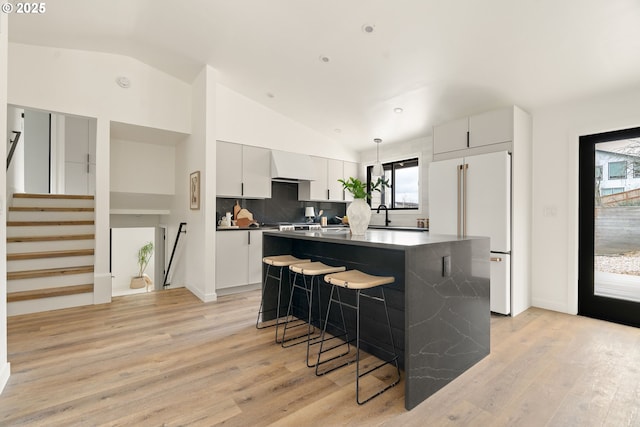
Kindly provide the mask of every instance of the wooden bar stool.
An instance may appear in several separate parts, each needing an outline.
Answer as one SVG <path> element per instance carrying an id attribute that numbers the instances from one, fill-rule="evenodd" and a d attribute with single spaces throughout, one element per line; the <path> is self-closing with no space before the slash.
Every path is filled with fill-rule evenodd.
<path id="1" fill-rule="evenodd" d="M 332 306 L 335 303 L 339 305 L 345 339 L 344 345 L 348 347 L 351 342 L 356 341 L 356 400 L 358 404 L 363 404 L 399 383 L 400 379 L 400 372 L 397 352 L 396 354 L 383 285 L 394 283 L 395 278 L 391 276 L 375 276 L 364 273 L 358 270 L 350 270 L 342 272 L 329 274 L 324 277 L 325 282 L 331 285 L 331 291 L 325 321 L 320 340 L 320 348 L 316 365 L 316 375 L 322 375 L 354 362 L 351 357 L 347 355 L 347 361 L 324 372 L 319 372 L 319 366 L 341 356 L 334 356 L 324 361 L 321 361 L 322 354 L 339 346 L 324 349 L 325 336 Z M 389 347 L 385 348 L 378 344 L 362 338 L 360 329 L 361 321 L 360 316 L 361 300 L 363 298 L 383 303 L 389 340 Z M 360 379 L 378 369 L 389 364 L 393 364 L 397 372 L 397 378 L 383 388 L 361 401 L 360 396 Z M 360 374 L 360 349 L 361 343 L 367 344 L 370 348 L 378 350 L 376 354 L 384 354 L 388 357 L 379 358 L 382 362 Z M 356 337 L 350 339 L 344 319 L 343 307 L 354 309 L 356 313 Z M 355 305 L 341 300 L 340 289 L 346 289 L 353 290 L 355 294 Z"/>
<path id="2" fill-rule="evenodd" d="M 316 282 L 319 282 L 321 276 L 331 273 L 342 272 L 347 268 L 343 266 L 330 266 L 320 262 L 309 262 L 289 266 L 290 271 L 294 273 L 289 303 L 286 317 L 284 322 L 284 329 L 282 337 L 282 346 L 285 348 L 298 344 L 307 343 L 307 366 L 312 368 L 315 364 L 309 364 L 309 354 L 311 341 L 320 338 L 319 332 L 322 327 L 322 314 L 320 302 L 320 288 L 316 285 L 318 316 L 315 320 L 313 316 L 314 288 L 314 278 L 317 278 Z M 295 297 L 296 289 L 303 291 L 306 298 L 306 307 L 307 321 L 296 322 L 296 319 L 300 320 L 300 317 L 295 315 L 303 311 L 295 305 Z M 306 330 L 293 337 L 287 337 L 287 332 L 301 327 Z M 297 282 L 298 275 L 302 276 L 302 285 Z M 313 323 L 317 324 L 318 336 L 312 337 L 316 331 L 316 327 Z M 293 314 L 298 309 L 298 313 Z"/>
<path id="3" fill-rule="evenodd" d="M 280 322 L 280 306 L 281 302 L 283 269 L 284 271 L 285 267 L 288 272 L 288 266 L 298 263 L 310 262 L 310 259 L 300 259 L 290 255 L 279 255 L 275 256 L 268 256 L 263 258 L 263 263 L 267 265 L 266 273 L 263 279 L 262 294 L 261 302 L 256 323 L 256 328 L 259 329 L 276 326 L 276 343 L 277 341 L 277 329 Z M 278 290 L 277 295 L 277 307 L 268 310 L 264 310 L 266 288 L 271 283 L 275 284 L 274 281 L 277 281 Z M 267 324 L 263 319 L 265 312 L 272 312 L 276 311 L 275 322 L 272 324 Z M 276 271 L 272 272 L 273 267 Z"/>

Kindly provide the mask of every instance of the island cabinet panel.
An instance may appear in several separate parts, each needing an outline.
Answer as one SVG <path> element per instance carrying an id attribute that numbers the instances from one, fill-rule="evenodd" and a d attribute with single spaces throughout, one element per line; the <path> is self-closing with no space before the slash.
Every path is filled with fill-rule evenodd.
<path id="1" fill-rule="evenodd" d="M 395 283 L 384 287 L 396 349 L 405 381 L 405 408 L 411 409 L 457 377 L 470 367 L 489 354 L 490 321 L 489 292 L 490 251 L 488 238 L 460 238 L 426 233 L 379 230 L 368 230 L 364 237 L 353 237 L 347 232 L 300 232 L 265 232 L 263 240 L 263 256 L 289 254 L 335 266 L 344 266 L 348 269 L 357 269 L 373 275 L 395 276 Z M 361 330 L 364 335 L 386 337 L 383 307 L 369 303 L 361 312 Z M 325 314 L 331 286 L 325 283 L 320 285 L 322 309 Z M 355 315 L 345 310 L 345 318 L 349 332 L 355 334 Z M 277 294 L 265 294 L 265 309 L 277 305 Z M 341 290 L 341 299 L 348 301 L 354 301 L 353 291 Z M 362 348 L 380 356 L 375 348 Z M 449 260 L 450 268 L 443 268 L 445 258 Z M 337 315 L 332 321 L 339 322 Z"/>

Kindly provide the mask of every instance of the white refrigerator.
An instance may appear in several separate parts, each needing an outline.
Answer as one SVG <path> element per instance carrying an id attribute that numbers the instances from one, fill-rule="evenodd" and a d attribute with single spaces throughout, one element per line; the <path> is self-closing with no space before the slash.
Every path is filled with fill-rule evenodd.
<path id="1" fill-rule="evenodd" d="M 491 311 L 507 315 L 511 312 L 511 157 L 507 151 L 499 152 L 433 162 L 429 165 L 429 232 L 436 234 L 454 234 L 460 236 L 490 236 L 490 303 Z"/>

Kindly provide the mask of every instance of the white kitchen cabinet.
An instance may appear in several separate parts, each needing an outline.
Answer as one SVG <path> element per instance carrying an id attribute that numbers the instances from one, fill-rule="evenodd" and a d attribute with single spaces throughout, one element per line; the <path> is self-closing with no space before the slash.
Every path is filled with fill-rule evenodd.
<path id="1" fill-rule="evenodd" d="M 312 162 L 315 173 L 315 181 L 306 181 L 300 182 L 298 187 L 300 200 L 319 201 L 344 201 L 344 194 L 342 186 L 337 180 L 344 177 L 343 161 L 312 156 Z"/>
<path id="2" fill-rule="evenodd" d="M 328 195 L 327 200 L 332 201 L 344 201 L 344 193 L 342 185 L 338 180 L 344 178 L 344 173 L 343 166 L 344 162 L 340 160 L 328 159 L 327 174 L 327 183 Z"/>
<path id="3" fill-rule="evenodd" d="M 216 156 L 216 194 L 220 197 L 267 198 L 271 198 L 271 155 L 268 149 L 232 143 L 217 141 Z"/>
<path id="4" fill-rule="evenodd" d="M 241 195 L 242 189 L 242 145 L 217 141 L 216 152 L 216 194 L 219 196 L 228 196 L 237 197 Z"/>
<path id="5" fill-rule="evenodd" d="M 351 177 L 358 178 L 358 174 L 359 164 L 357 163 L 349 162 L 345 161 L 343 165 L 343 175 L 345 180 Z M 348 191 L 344 191 L 344 201 L 353 201 L 353 195 Z M 340 185 L 342 189 L 342 185 L 340 184 Z"/>
<path id="6" fill-rule="evenodd" d="M 513 127 L 514 119 L 513 108 L 507 108 L 487 112 L 469 117 L 469 147 L 471 148 L 512 141 L 513 139 Z"/>
<path id="7" fill-rule="evenodd" d="M 434 154 L 462 150 L 466 149 L 468 146 L 468 117 L 448 122 L 434 127 L 433 132 L 433 150 Z"/>
<path id="8" fill-rule="evenodd" d="M 261 283 L 262 279 L 262 244 L 263 232 L 260 230 L 251 230 L 249 233 L 249 239 L 248 270 L 248 284 Z"/>
<path id="9" fill-rule="evenodd" d="M 247 285 L 261 282 L 262 272 L 262 230 L 231 230 L 229 231 L 221 231 L 216 233 L 216 289 L 221 289 Z"/>
<path id="10" fill-rule="evenodd" d="M 435 156 L 446 153 L 453 153 L 457 156 L 465 156 L 483 153 L 474 149 L 513 141 L 514 135 L 514 107 L 498 109 L 448 122 L 434 127 L 433 132 L 433 152 Z M 496 152 L 506 148 L 496 146 Z"/>

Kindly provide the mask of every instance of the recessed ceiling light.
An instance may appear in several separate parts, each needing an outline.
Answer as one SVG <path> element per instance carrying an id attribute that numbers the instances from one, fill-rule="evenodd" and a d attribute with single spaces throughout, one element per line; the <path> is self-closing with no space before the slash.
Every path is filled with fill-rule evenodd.
<path id="1" fill-rule="evenodd" d="M 365 24 L 361 27 L 363 32 L 369 34 L 374 32 L 375 28 L 375 26 L 370 24 Z"/>
<path id="2" fill-rule="evenodd" d="M 340 133 L 343 131 L 339 128 L 335 128 L 334 131 L 336 133 Z"/>
<path id="3" fill-rule="evenodd" d="M 129 88 L 131 84 L 130 80 L 126 77 L 124 76 L 120 76 L 116 78 L 116 83 L 122 88 Z"/>
<path id="4" fill-rule="evenodd" d="M 393 111 L 398 114 L 399 114 L 403 113 L 403 109 L 399 107 L 394 108 Z"/>

